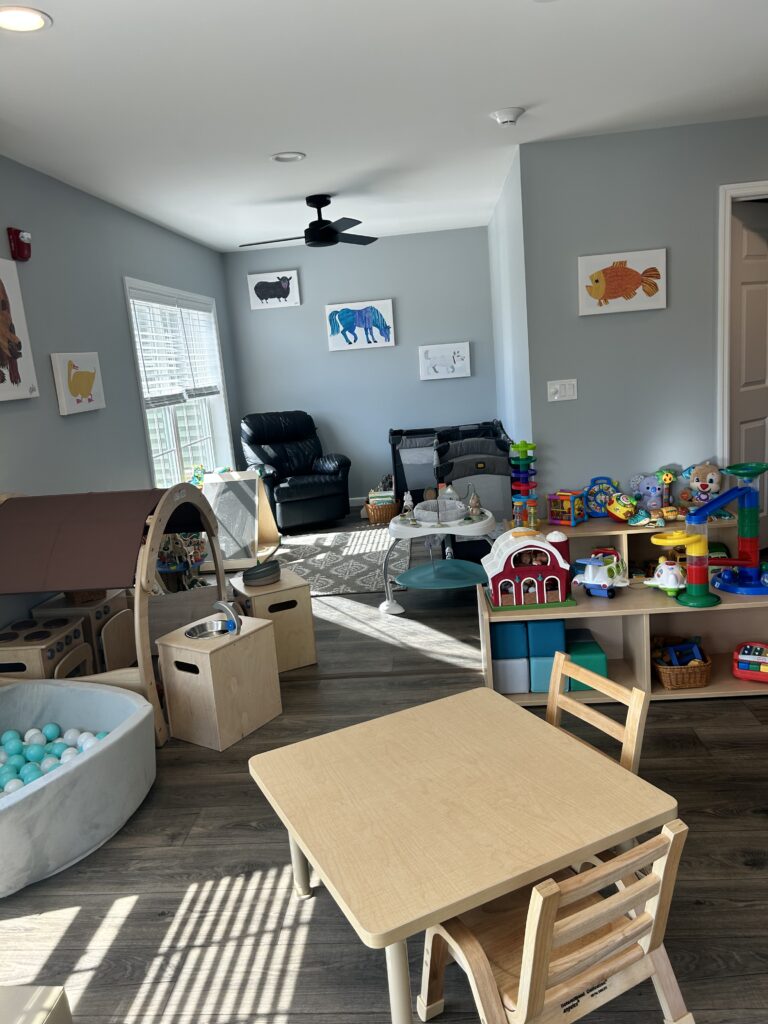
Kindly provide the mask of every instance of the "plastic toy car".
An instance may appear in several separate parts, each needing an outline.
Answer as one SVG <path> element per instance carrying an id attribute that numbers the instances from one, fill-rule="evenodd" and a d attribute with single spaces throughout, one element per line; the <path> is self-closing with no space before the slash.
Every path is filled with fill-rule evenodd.
<path id="1" fill-rule="evenodd" d="M 669 596 L 675 597 L 679 591 L 686 587 L 686 568 L 678 562 L 661 557 L 654 573 L 653 577 L 644 581 L 645 585 L 660 589 Z"/>

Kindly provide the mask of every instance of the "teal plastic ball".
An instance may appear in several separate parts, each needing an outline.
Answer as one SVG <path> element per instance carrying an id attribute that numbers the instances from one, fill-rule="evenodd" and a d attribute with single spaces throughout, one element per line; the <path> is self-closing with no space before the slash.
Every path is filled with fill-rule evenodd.
<path id="1" fill-rule="evenodd" d="M 30 783 L 43 776 L 43 773 L 39 766 L 33 763 L 29 763 L 22 768 L 19 774 L 19 778 L 26 784 Z"/>
<path id="2" fill-rule="evenodd" d="M 39 744 L 29 744 L 24 752 L 28 762 L 34 763 L 38 763 L 42 761 L 46 754 L 44 746 Z"/>
<path id="3" fill-rule="evenodd" d="M 96 739 L 100 740 L 104 739 L 108 735 L 108 731 L 100 731 L 95 734 L 96 735 Z"/>
<path id="4" fill-rule="evenodd" d="M 11 730 L 4 731 L 0 739 L 0 743 L 5 747 L 6 743 L 10 740 L 21 740 L 21 734 L 16 730 Z"/>
<path id="5" fill-rule="evenodd" d="M 3 746 L 7 754 L 10 756 L 23 753 L 24 745 L 17 732 L 16 734 L 3 741 Z M 7 733 L 3 735 L 8 735 Z"/>
<path id="6" fill-rule="evenodd" d="M 47 740 L 54 741 L 60 738 L 62 733 L 61 727 L 56 723 L 51 722 L 44 725 L 41 730 Z"/>
<path id="7" fill-rule="evenodd" d="M 23 754 L 16 754 L 8 757 L 8 759 L 5 766 L 12 767 L 18 772 L 27 762 Z"/>
<path id="8" fill-rule="evenodd" d="M 68 748 L 67 744 L 60 740 L 55 742 L 51 746 L 51 755 L 60 758 L 62 753 Z"/>
<path id="9" fill-rule="evenodd" d="M 0 770 L 0 789 L 2 789 L 4 783 L 18 775 L 18 770 L 14 767 L 4 765 Z"/>

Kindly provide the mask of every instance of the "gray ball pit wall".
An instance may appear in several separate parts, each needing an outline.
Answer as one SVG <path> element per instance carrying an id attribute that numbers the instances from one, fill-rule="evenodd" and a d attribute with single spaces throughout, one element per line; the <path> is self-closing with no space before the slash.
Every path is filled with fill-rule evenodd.
<path id="1" fill-rule="evenodd" d="M 156 775 L 153 708 L 145 699 L 126 690 L 84 682 L 25 681 L 0 686 L 0 724 L 2 730 L 52 722 L 93 731 L 108 730 L 110 734 L 89 750 L 20 790 L 0 797 L 0 899 L 58 872 L 87 856 L 114 835 L 143 802 Z"/>

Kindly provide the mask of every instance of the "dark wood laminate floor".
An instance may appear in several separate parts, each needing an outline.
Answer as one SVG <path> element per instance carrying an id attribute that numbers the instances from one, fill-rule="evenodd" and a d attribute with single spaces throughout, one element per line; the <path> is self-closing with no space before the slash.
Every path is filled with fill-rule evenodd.
<path id="1" fill-rule="evenodd" d="M 0 983 L 66 984 L 77 1023 L 136 1022 L 147 1024 L 388 1024 L 384 955 L 363 947 L 323 888 L 305 904 L 291 898 L 287 844 L 282 830 L 246 771 L 249 755 L 480 684 L 477 626 L 472 594 L 408 594 L 401 597 L 409 613 L 399 618 L 379 616 L 377 595 L 315 599 L 320 664 L 283 676 L 284 715 L 222 754 L 171 741 L 159 754 L 158 781 L 143 806 L 117 837 L 85 861 L 0 903 Z M 768 1008 L 768 699 L 657 703 L 651 707 L 640 774 L 678 797 L 681 815 L 691 826 L 668 932 L 668 951 L 697 1024 L 767 1024 Z M 597 1024 L 661 1024 L 662 1017 L 649 982 L 587 1019 Z M 449 970 L 445 1024 L 477 1021 L 466 983 L 455 964 Z M 414 991 L 419 974 L 421 942 L 410 943 Z"/>

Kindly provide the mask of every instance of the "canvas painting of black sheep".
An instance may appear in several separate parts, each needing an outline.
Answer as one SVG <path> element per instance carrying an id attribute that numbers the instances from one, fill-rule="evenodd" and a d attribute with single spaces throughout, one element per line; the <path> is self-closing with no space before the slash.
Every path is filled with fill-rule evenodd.
<path id="1" fill-rule="evenodd" d="M 301 304 L 297 269 L 264 273 L 252 273 L 247 275 L 250 304 L 251 310 L 297 306 Z"/>

